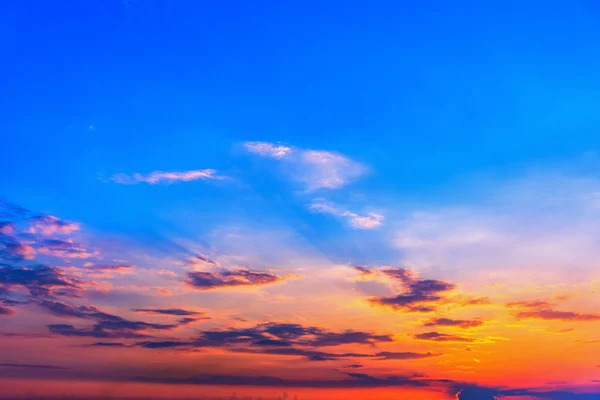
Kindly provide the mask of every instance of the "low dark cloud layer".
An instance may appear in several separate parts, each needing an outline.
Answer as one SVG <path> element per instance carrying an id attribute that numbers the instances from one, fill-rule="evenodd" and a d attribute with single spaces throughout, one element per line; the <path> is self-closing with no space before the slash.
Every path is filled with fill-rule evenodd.
<path id="1" fill-rule="evenodd" d="M 150 330 L 170 330 L 190 322 L 188 320 L 174 324 L 161 324 L 127 320 L 121 317 L 103 312 L 93 306 L 73 306 L 62 302 L 45 300 L 35 302 L 37 305 L 43 308 L 55 316 L 77 318 L 87 320 L 91 320 L 95 322 L 93 326 L 81 328 L 75 328 L 74 326 L 65 324 L 54 324 L 48 326 L 50 332 L 64 336 L 73 336 L 103 338 L 123 338 L 132 339 L 149 338 L 152 336 L 144 332 Z"/>
<path id="2" fill-rule="evenodd" d="M 52 369 L 56 370 L 61 369 L 67 369 L 67 368 L 60 366 L 55 365 L 35 364 L 12 363 L 11 363 L 0 363 L 0 368 L 16 368 L 37 369 Z"/>
<path id="3" fill-rule="evenodd" d="M 186 340 L 156 341 L 150 341 L 136 342 L 136 346 L 152 349 L 179 348 L 192 350 L 196 348 L 209 347 L 223 348 L 232 352 L 300 357 L 310 361 L 326 361 L 357 358 L 369 358 L 376 361 L 387 360 L 405 360 L 426 358 L 438 356 L 431 353 L 393 352 L 364 353 L 360 352 L 334 352 L 321 350 L 325 348 L 353 344 L 372 346 L 381 343 L 388 343 L 392 341 L 391 335 L 383 335 L 358 331 L 333 332 L 315 327 L 306 327 L 299 324 L 279 323 L 265 323 L 250 328 L 213 330 L 203 331 L 198 337 Z"/>

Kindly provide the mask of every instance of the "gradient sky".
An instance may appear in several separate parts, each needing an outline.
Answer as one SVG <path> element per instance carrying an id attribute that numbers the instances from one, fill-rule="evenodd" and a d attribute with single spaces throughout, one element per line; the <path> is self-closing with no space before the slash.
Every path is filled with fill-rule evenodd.
<path id="1" fill-rule="evenodd" d="M 0 396 L 40 395 L 186 397 L 231 395 L 273 398 L 285 392 L 300 399 L 577 400 L 600 399 L 600 47 L 600 7 L 593 1 L 374 1 L 210 1 L 124 0 L 54 1 L 5 1 L 0 7 L 2 47 L 0 113 Z"/>

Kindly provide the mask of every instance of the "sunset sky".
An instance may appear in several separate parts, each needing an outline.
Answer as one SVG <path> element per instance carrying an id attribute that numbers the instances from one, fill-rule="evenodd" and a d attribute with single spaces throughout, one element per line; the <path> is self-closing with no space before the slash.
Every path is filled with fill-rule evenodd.
<path id="1" fill-rule="evenodd" d="M 600 400 L 600 7 L 594 1 L 326 1 L 37 0 L 4 2 L 0 7 L 2 45 L 0 123 L 0 396 L 154 397 L 167 398 L 236 396 L 317 400 L 531 400 Z"/>

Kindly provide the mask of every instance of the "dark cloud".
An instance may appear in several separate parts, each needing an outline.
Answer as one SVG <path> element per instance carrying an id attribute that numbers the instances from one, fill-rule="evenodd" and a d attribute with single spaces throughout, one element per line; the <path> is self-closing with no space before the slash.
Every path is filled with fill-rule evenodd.
<path id="1" fill-rule="evenodd" d="M 219 272 L 192 272 L 188 273 L 188 279 L 186 283 L 196 289 L 203 290 L 219 289 L 219 288 L 243 286 L 254 286 L 265 285 L 275 283 L 283 280 L 285 278 L 266 272 L 255 271 L 239 269 L 240 270 L 223 270 Z"/>
<path id="2" fill-rule="evenodd" d="M 184 261 L 184 264 L 190 265 L 205 264 L 213 265 L 214 266 L 219 267 L 220 265 L 216 262 L 210 259 L 204 255 L 202 254 L 195 254 L 194 256 L 189 259 Z"/>
<path id="3" fill-rule="evenodd" d="M 298 324 L 280 323 L 264 323 L 253 327 L 240 329 L 232 328 L 220 330 L 210 330 L 201 332 L 198 337 L 183 341 L 157 342 L 152 341 L 138 342 L 138 346 L 147 348 L 200 347 L 217 347 L 224 348 L 232 352 L 301 357 L 310 361 L 325 361 L 352 358 L 371 358 L 375 360 L 394 359 L 412 359 L 428 357 L 432 354 L 406 353 L 396 353 L 384 352 L 375 354 L 361 353 L 336 353 L 320 350 L 320 348 L 351 344 L 373 345 L 377 343 L 392 342 L 391 335 L 379 335 L 367 332 L 354 331 L 334 332 L 314 327 L 306 327 Z"/>
<path id="4" fill-rule="evenodd" d="M 331 380 L 316 379 L 306 380 L 299 380 L 287 379 L 271 376 L 246 376 L 224 375 L 211 375 L 189 378 L 136 377 L 135 380 L 140 382 L 178 384 L 208 385 L 251 386 L 278 387 L 299 387 L 322 388 L 351 388 L 388 387 L 425 387 L 430 385 L 427 382 L 417 379 L 413 376 L 398 376 L 376 377 L 365 374 L 351 373 L 346 373 L 349 379 Z"/>
<path id="5" fill-rule="evenodd" d="M 333 353 L 310 349 L 291 347 L 266 347 L 261 349 L 243 348 L 235 348 L 230 350 L 237 352 L 260 354 L 278 355 L 285 356 L 296 356 L 304 358 L 309 361 L 329 361 L 343 359 L 372 357 L 372 355 L 360 353 Z"/>
<path id="6" fill-rule="evenodd" d="M 203 312 L 199 312 L 176 308 L 162 309 L 153 309 L 146 308 L 142 309 L 133 309 L 132 311 L 140 313 L 144 313 L 160 315 L 185 316 L 203 316 L 206 314 Z"/>
<path id="7" fill-rule="evenodd" d="M 186 347 L 194 344 L 190 342 L 176 341 L 145 341 L 143 342 L 138 342 L 135 344 L 136 346 L 151 349 L 173 348 L 176 347 Z"/>
<path id="8" fill-rule="evenodd" d="M 116 348 L 129 347 L 125 344 L 120 342 L 97 342 L 89 344 L 83 346 L 86 347 L 111 347 Z"/>
<path id="9" fill-rule="evenodd" d="M 391 335 L 375 335 L 370 333 L 357 331 L 347 331 L 342 333 L 326 332 L 320 332 L 317 334 L 315 339 L 307 341 L 305 345 L 316 347 L 325 347 L 342 345 L 347 344 L 374 344 L 378 342 L 393 342 Z"/>
<path id="10" fill-rule="evenodd" d="M 555 390 L 541 391 L 534 389 L 511 389 L 496 387 L 487 387 L 470 384 L 467 384 L 448 381 L 448 394 L 455 397 L 459 400 L 488 400 L 509 399 L 514 396 L 529 398 L 539 400 L 600 400 L 600 392 L 595 392 L 588 393 L 563 390 Z"/>
<path id="11" fill-rule="evenodd" d="M 436 293 L 448 291 L 454 289 L 455 285 L 447 282 L 436 280 L 417 280 L 409 283 L 408 286 L 412 292 L 417 293 L 435 294 Z"/>
<path id="12" fill-rule="evenodd" d="M 178 320 L 178 324 L 180 325 L 184 325 L 192 323 L 200 320 L 204 320 L 211 319 L 210 317 L 197 318 L 193 318 L 185 317 L 187 318 L 182 318 Z"/>
<path id="13" fill-rule="evenodd" d="M 148 330 L 169 330 L 190 322 L 188 320 L 178 324 L 160 324 L 128 320 L 121 317 L 103 312 L 93 306 L 73 306 L 57 301 L 42 300 L 35 303 L 41 307 L 49 311 L 51 314 L 62 317 L 71 317 L 95 321 L 94 326 L 79 329 L 69 325 L 58 324 L 48 326 L 51 332 L 57 334 L 65 336 L 83 336 L 101 338 L 148 338 L 152 336 L 140 332 Z"/>
<path id="14" fill-rule="evenodd" d="M 426 353 L 402 352 L 380 352 L 374 355 L 379 360 L 402 360 L 421 359 L 435 357 L 442 355 L 440 354 L 435 354 L 430 352 Z"/>
<path id="15" fill-rule="evenodd" d="M 376 271 L 377 270 L 366 268 L 368 267 L 362 266 L 353 266 L 352 268 L 356 270 L 360 275 L 367 276 L 374 274 Z"/>
<path id="16" fill-rule="evenodd" d="M 426 322 L 423 326 L 429 327 L 442 326 L 453 326 L 465 329 L 469 328 L 478 327 L 483 325 L 483 321 L 479 320 L 458 320 L 446 318 L 437 318 Z"/>
<path id="17" fill-rule="evenodd" d="M 600 314 L 584 314 L 575 312 L 563 311 L 559 311 L 551 309 L 538 309 L 540 310 L 524 311 L 518 312 L 515 316 L 519 319 L 530 319 L 553 320 L 585 321 L 596 321 L 600 320 Z"/>
<path id="18" fill-rule="evenodd" d="M 413 274 L 410 270 L 403 268 L 387 268 L 379 270 L 384 274 L 389 277 L 397 280 L 403 283 L 411 283 L 414 279 Z"/>
<path id="19" fill-rule="evenodd" d="M 0 306 L 0 316 L 9 316 L 14 314 L 14 310 L 11 309 L 7 307 Z"/>
<path id="20" fill-rule="evenodd" d="M 80 328 L 76 328 L 72 325 L 64 324 L 52 324 L 47 326 L 51 333 L 63 336 L 80 337 L 107 338 L 105 339 L 134 339 L 149 338 L 150 336 L 133 331 L 117 330 L 104 330 L 96 325 L 92 327 Z"/>
<path id="21" fill-rule="evenodd" d="M 376 305 L 409 312 L 420 312 L 425 313 L 435 311 L 439 305 L 449 303 L 466 306 L 487 305 L 491 303 L 490 299 L 486 297 L 468 297 L 458 296 L 451 298 L 447 298 L 447 293 L 455 289 L 456 285 L 452 283 L 444 281 L 431 279 L 417 279 L 411 270 L 404 268 L 392 268 L 388 267 L 374 268 L 369 269 L 365 267 L 360 266 L 358 267 L 352 267 L 362 276 L 370 279 L 379 276 L 384 276 L 392 279 L 399 284 L 393 287 L 394 291 L 398 290 L 398 286 L 404 288 L 404 292 L 397 294 L 378 294 L 368 299 L 369 302 Z M 356 282 L 364 290 L 364 282 Z"/>
<path id="22" fill-rule="evenodd" d="M 299 324 L 275 323 L 268 323 L 260 325 L 260 329 L 269 334 L 275 336 L 279 338 L 290 339 L 295 339 L 303 336 L 310 335 L 315 335 L 323 331 L 319 328 L 309 327 L 305 327 Z"/>
<path id="23" fill-rule="evenodd" d="M 415 338 L 421 340 L 425 340 L 445 342 L 473 342 L 476 340 L 472 338 L 434 332 L 428 332 L 426 333 L 418 334 L 414 335 Z"/>
<path id="24" fill-rule="evenodd" d="M 497 396 L 501 393 L 497 390 L 483 387 L 468 387 L 470 388 L 460 389 L 455 395 L 457 400 L 497 400 Z"/>
<path id="25" fill-rule="evenodd" d="M 5 219 L 17 219 L 24 218 L 30 215 L 30 211 L 18 205 L 9 202 L 4 200 L 0 200 L 0 218 Z"/>
<path id="26" fill-rule="evenodd" d="M 429 312 L 434 311 L 436 307 L 436 303 L 443 299 L 442 294 L 454 289 L 455 285 L 447 282 L 436 280 L 421 280 L 413 279 L 411 275 L 405 269 L 385 269 L 381 271 L 386 275 L 394 277 L 400 280 L 406 289 L 406 292 L 395 296 L 387 296 L 373 297 L 369 299 L 370 303 L 392 308 L 396 310 L 403 310 L 411 312 Z"/>
<path id="27" fill-rule="evenodd" d="M 361 364 L 355 363 L 357 364 L 351 364 L 344 367 L 345 368 L 358 369 L 363 368 L 363 365 Z"/>
<path id="28" fill-rule="evenodd" d="M 44 296 L 51 296 L 59 294 L 66 294 L 66 291 L 61 292 L 60 289 L 67 289 L 69 292 L 78 291 L 80 282 L 76 279 L 68 277 L 59 269 L 42 265 L 25 266 L 15 267 L 17 266 L 0 265 L 0 284 L 9 289 L 13 287 L 18 286 L 28 289 L 31 295 L 35 297 Z"/>
<path id="29" fill-rule="evenodd" d="M 35 364 L 10 363 L 0 363 L 0 368 L 16 368 L 37 369 L 55 369 L 53 370 L 62 369 L 67 369 L 67 368 L 60 366 L 53 365 Z"/>
<path id="30" fill-rule="evenodd" d="M 89 258 L 92 254 L 78 244 L 69 239 L 65 240 L 59 239 L 41 239 L 36 242 L 36 249 L 43 254 L 63 258 Z"/>

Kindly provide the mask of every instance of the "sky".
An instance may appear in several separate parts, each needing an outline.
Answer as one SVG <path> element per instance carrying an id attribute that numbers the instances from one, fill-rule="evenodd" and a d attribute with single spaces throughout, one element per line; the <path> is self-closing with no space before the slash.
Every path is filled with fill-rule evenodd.
<path id="1" fill-rule="evenodd" d="M 302 1 L 192 1 L 134 0 L 44 1 L 4 1 L 0 6 L 0 78 L 0 398 L 48 398 L 65 395 L 81 398 L 217 398 L 497 400 L 600 400 L 600 121 L 600 8 L 592 1 Z"/>

